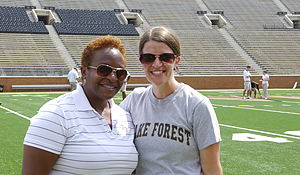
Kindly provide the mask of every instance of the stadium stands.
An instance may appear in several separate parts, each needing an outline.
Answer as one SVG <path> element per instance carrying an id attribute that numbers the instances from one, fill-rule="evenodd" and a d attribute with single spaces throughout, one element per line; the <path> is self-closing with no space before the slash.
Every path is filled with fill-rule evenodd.
<path id="1" fill-rule="evenodd" d="M 126 1 L 126 4 L 131 8 L 149 9 L 143 13 L 144 16 L 151 26 L 159 25 L 171 27 L 180 37 L 182 49 L 181 48 L 182 55 L 182 59 L 179 65 L 180 73 L 182 75 L 229 75 L 227 74 L 236 75 L 241 73 L 247 64 L 252 64 L 240 56 L 228 43 L 217 30 L 212 30 L 206 27 L 203 21 L 201 21 L 196 13 L 198 5 L 195 1 L 181 1 L 181 3 L 171 3 L 174 2 L 170 0 L 162 2 L 158 0 L 154 1 L 144 1 L 140 4 L 134 0 L 130 1 Z M 149 10 L 155 3 L 159 4 L 161 5 L 157 8 Z M 166 9 L 172 9 L 171 11 Z"/>
<path id="2" fill-rule="evenodd" d="M 0 52 L 0 67 L 4 75 L 9 76 L 44 76 L 55 75 L 59 76 L 67 74 L 69 70 L 66 63 L 54 44 L 50 40 L 49 35 L 41 34 L 27 34 L 5 33 L 0 33 L 0 39 L 1 43 Z"/>
<path id="3" fill-rule="evenodd" d="M 58 9 L 77 9 L 96 10 L 111 10 L 115 9 L 120 8 L 116 0 L 107 0 L 103 1 L 97 0 L 74 0 L 70 1 L 62 0 L 50 0 L 52 1 L 46 0 L 39 0 L 39 2 L 41 5 L 42 6 L 54 6 Z"/>
<path id="4" fill-rule="evenodd" d="M 300 11 L 300 4 L 298 0 L 283 0 L 285 1 L 281 0 L 282 3 L 292 12 Z"/>
<path id="5" fill-rule="evenodd" d="M 4 6 L 19 7 L 23 7 L 27 5 L 31 5 L 32 1 L 31 3 L 31 0 L 12 0 L 14 1 L 10 0 L 1 0 L 0 5 L 0 6 Z"/>
<path id="6" fill-rule="evenodd" d="M 232 34 L 248 53 L 252 57 L 256 59 L 261 66 L 270 71 L 270 73 L 275 74 L 281 75 L 286 74 L 300 74 L 300 59 L 299 52 L 300 38 L 299 31 L 277 30 L 257 30 L 247 31 L 229 30 Z"/>
<path id="7" fill-rule="evenodd" d="M 35 22 L 31 22 L 26 12 L 25 7 L 10 7 L 0 6 L 0 32 L 3 33 L 27 33 L 44 34 L 48 34 L 48 32 L 45 26 L 42 21 Z"/>
<path id="8" fill-rule="evenodd" d="M 57 22 L 53 23 L 54 26 L 58 34 L 65 34 L 88 35 L 106 35 L 108 34 L 118 36 L 137 36 L 140 34 L 136 30 L 132 24 L 121 24 L 116 16 L 113 11 L 101 10 L 85 10 L 77 9 L 79 10 L 73 9 L 57 9 L 56 12 L 59 16 L 63 22 Z"/>
<path id="9" fill-rule="evenodd" d="M 33 22 L 24 7 L 30 5 L 40 8 L 47 6 L 55 7 L 54 15 L 59 18 L 53 25 L 57 33 L 50 33 L 57 35 L 62 42 L 76 64 L 80 65 L 81 51 L 90 40 L 102 35 L 111 34 L 119 37 L 125 45 L 127 52 L 127 67 L 133 76 L 144 76 L 143 71 L 138 61 L 138 49 L 139 35 L 152 26 L 164 26 L 172 28 L 179 36 L 182 47 L 181 51 L 182 59 L 179 65 L 180 75 L 241 75 L 246 65 L 251 65 L 256 68 L 250 71 L 254 75 L 260 75 L 262 70 L 268 69 L 271 75 L 291 75 L 300 74 L 300 59 L 299 55 L 300 45 L 300 30 L 292 28 L 284 19 L 284 15 L 278 15 L 277 12 L 286 12 L 290 14 L 300 11 L 299 0 L 289 0 L 281 1 L 266 0 L 262 1 L 252 0 L 180 0 L 176 1 L 172 0 L 125 0 L 121 1 L 109 0 L 102 1 L 96 0 L 76 0 L 72 1 L 58 0 L 49 1 L 45 0 L 17 0 L 13 1 L 3 0 L 0 4 L 1 8 L 0 15 L 0 75 L 64 75 L 69 67 L 68 62 L 62 57 L 57 45 L 49 36 L 47 29 L 42 22 Z M 141 16 L 146 23 L 136 28 L 131 24 L 125 25 L 113 11 L 115 9 L 124 9 L 126 13 L 134 9 L 142 10 Z M 204 11 L 208 14 L 212 14 L 217 11 L 223 12 L 222 16 L 227 22 L 226 28 L 220 30 L 217 25 L 210 26 L 204 19 L 203 14 L 197 14 L 197 11 Z"/>

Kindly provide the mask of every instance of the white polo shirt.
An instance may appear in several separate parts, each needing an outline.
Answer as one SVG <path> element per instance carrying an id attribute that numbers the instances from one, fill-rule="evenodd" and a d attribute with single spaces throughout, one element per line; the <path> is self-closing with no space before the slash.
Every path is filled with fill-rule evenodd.
<path id="1" fill-rule="evenodd" d="M 78 73 L 74 68 L 68 73 L 68 76 L 69 82 L 77 82 L 77 78 L 79 78 Z"/>
<path id="2" fill-rule="evenodd" d="M 126 90 L 128 78 L 129 77 L 132 75 L 128 72 L 128 74 L 126 78 L 123 83 L 122 87 L 121 88 L 121 92 L 126 92 Z"/>
<path id="3" fill-rule="evenodd" d="M 246 70 L 244 70 L 243 75 L 245 83 L 246 82 L 250 82 L 250 77 L 246 77 L 250 75 L 251 76 L 250 72 Z"/>
<path id="4" fill-rule="evenodd" d="M 92 108 L 81 86 L 78 86 L 77 90 L 61 96 L 45 104 L 40 110 L 37 115 L 33 117 L 23 144 L 45 150 L 60 155 L 50 174 L 56 175 L 69 174 L 130 174 L 136 167 L 138 158 L 138 154 L 133 143 L 134 133 L 134 127 L 130 115 L 117 105 L 111 99 L 109 102 L 111 106 L 112 130 L 109 126 L 104 118 Z"/>
<path id="5" fill-rule="evenodd" d="M 269 75 L 267 74 L 263 75 L 262 76 L 262 81 L 263 79 L 262 84 L 267 84 L 268 86 L 268 82 L 267 79 L 269 79 Z"/>

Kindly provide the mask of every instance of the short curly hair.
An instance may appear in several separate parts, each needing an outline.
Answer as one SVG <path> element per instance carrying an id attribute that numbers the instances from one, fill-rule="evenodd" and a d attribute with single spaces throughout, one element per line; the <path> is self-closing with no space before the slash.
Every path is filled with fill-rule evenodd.
<path id="1" fill-rule="evenodd" d="M 84 49 L 82 53 L 81 60 L 81 65 L 84 66 L 90 66 L 92 61 L 93 61 L 95 52 L 96 51 L 106 48 L 114 48 L 118 49 L 124 58 L 125 66 L 126 64 L 126 58 L 125 54 L 126 52 L 123 44 L 121 44 L 121 40 L 120 39 L 116 37 L 112 37 L 111 35 L 105 35 L 107 36 L 100 37 L 88 43 L 86 47 Z"/>

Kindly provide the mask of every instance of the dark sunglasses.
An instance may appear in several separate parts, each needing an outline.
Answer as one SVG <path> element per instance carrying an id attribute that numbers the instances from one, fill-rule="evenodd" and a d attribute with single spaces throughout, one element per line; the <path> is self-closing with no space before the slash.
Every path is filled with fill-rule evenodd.
<path id="1" fill-rule="evenodd" d="M 148 53 L 144 53 L 146 54 L 140 54 L 140 57 L 139 58 L 141 63 L 144 64 L 149 64 L 154 62 L 156 58 L 156 55 Z M 173 63 L 175 61 L 176 55 L 172 53 L 163 53 L 158 56 L 160 61 L 163 62 L 169 63 Z"/>
<path id="2" fill-rule="evenodd" d="M 115 72 L 116 76 L 119 81 L 124 81 L 127 76 L 128 73 L 126 69 L 120 68 L 114 68 L 108 65 L 101 64 L 96 67 L 92 66 L 88 66 L 88 67 L 96 69 L 97 71 L 98 76 L 106 78 L 108 76 L 113 72 Z"/>

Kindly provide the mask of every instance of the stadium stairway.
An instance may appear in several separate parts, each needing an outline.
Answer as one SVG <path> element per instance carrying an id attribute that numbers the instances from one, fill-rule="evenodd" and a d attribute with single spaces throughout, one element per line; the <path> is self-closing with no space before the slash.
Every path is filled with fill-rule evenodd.
<path id="1" fill-rule="evenodd" d="M 123 0 L 116 0 L 116 2 L 118 5 L 120 9 L 124 9 L 125 12 L 125 8 L 128 12 L 129 10 L 125 4 L 124 4 Z"/>
<path id="2" fill-rule="evenodd" d="M 52 42 L 56 45 L 57 49 L 61 52 L 63 57 L 65 60 L 65 61 L 69 68 L 77 67 L 78 65 L 77 66 L 75 62 L 69 53 L 67 49 L 57 34 L 56 31 L 52 25 L 46 25 L 47 30 L 48 28 L 50 39 L 51 37 Z"/>
<path id="3" fill-rule="evenodd" d="M 282 4 L 281 0 L 273 0 L 273 1 L 282 12 L 290 12 L 290 10 L 288 10 L 284 4 Z"/>
<path id="4" fill-rule="evenodd" d="M 259 67 L 257 63 L 246 53 L 244 49 L 242 49 L 240 45 L 237 44 L 237 43 L 230 35 L 225 29 L 218 29 L 218 30 L 221 34 L 226 40 L 233 48 L 233 49 L 237 51 L 237 53 L 249 63 L 252 69 L 252 73 L 254 71 L 257 73 L 255 74 L 259 74 L 263 71 L 261 67 Z M 246 65 L 245 66 L 246 68 Z"/>
<path id="5" fill-rule="evenodd" d="M 276 5 L 282 12 L 286 12 L 291 13 L 291 11 L 287 8 L 286 7 L 281 1 L 282 0 L 273 0 L 273 1 Z M 290 26 L 284 18 L 279 18 L 282 23 L 283 23 L 286 28 L 290 28 L 290 29 L 294 27 Z"/>

